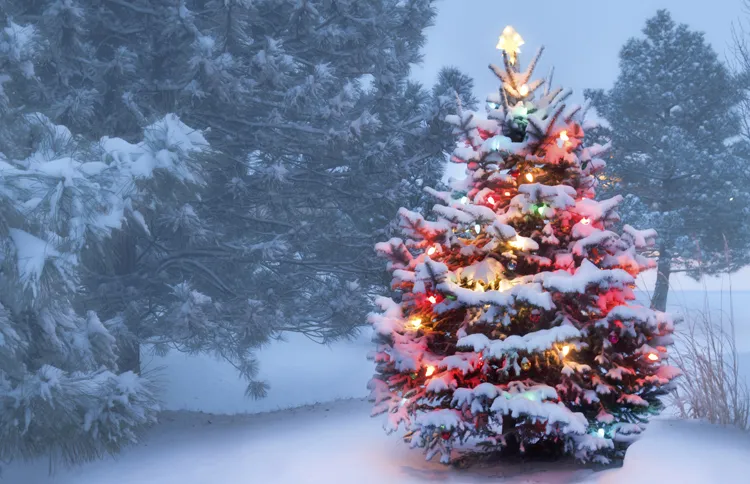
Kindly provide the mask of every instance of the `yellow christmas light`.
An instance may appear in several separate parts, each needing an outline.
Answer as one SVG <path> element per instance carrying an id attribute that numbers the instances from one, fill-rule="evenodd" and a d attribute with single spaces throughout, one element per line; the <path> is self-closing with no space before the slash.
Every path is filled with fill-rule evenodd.
<path id="1" fill-rule="evenodd" d="M 533 174 L 529 173 L 528 172 L 525 176 L 526 180 L 530 182 L 532 182 L 534 181 L 534 177 Z"/>
<path id="2" fill-rule="evenodd" d="M 515 239 L 509 242 L 510 246 L 515 248 L 521 250 L 524 248 L 524 244 L 523 240 L 519 239 Z"/>
<path id="3" fill-rule="evenodd" d="M 559 139 L 565 142 L 569 141 L 569 137 L 566 130 L 562 130 L 559 135 Z"/>
<path id="4" fill-rule="evenodd" d="M 435 372 L 435 367 L 433 366 L 428 366 L 426 369 L 425 376 L 429 377 L 430 376 Z"/>
<path id="5" fill-rule="evenodd" d="M 503 193 L 505 194 L 503 195 L 507 196 L 511 196 L 511 192 L 509 191 L 507 191 Z"/>
<path id="6" fill-rule="evenodd" d="M 419 318 L 412 318 L 410 321 L 410 322 L 414 328 L 415 329 L 419 329 L 422 325 L 422 320 Z"/>
<path id="7" fill-rule="evenodd" d="M 526 97 L 529 93 L 529 87 L 525 84 L 519 88 L 519 93 L 521 97 Z"/>
<path id="8" fill-rule="evenodd" d="M 433 246 L 427 250 L 427 254 L 430 255 L 434 255 L 436 251 L 436 248 Z"/>
<path id="9" fill-rule="evenodd" d="M 654 362 L 659 360 L 659 356 L 655 353 L 649 353 L 647 357 L 649 360 Z"/>
<path id="10" fill-rule="evenodd" d="M 515 65 L 516 57 L 520 52 L 520 48 L 525 42 L 519 33 L 511 26 L 506 26 L 499 38 L 496 48 L 505 52 L 508 54 L 510 63 Z"/>
<path id="11" fill-rule="evenodd" d="M 564 345 L 566 346 L 563 346 L 561 351 L 563 356 L 567 356 L 569 354 L 571 347 L 568 345 Z"/>

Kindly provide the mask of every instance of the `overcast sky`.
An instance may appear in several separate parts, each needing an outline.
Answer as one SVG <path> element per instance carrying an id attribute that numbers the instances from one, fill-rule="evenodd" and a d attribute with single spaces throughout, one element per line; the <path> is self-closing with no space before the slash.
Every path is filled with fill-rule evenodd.
<path id="1" fill-rule="evenodd" d="M 555 85 L 574 89 L 579 95 L 584 88 L 609 88 L 618 74 L 618 51 L 627 39 L 640 34 L 646 19 L 654 15 L 659 8 L 667 8 L 678 23 L 686 23 L 692 28 L 705 32 L 708 40 L 719 53 L 731 54 L 731 24 L 744 17 L 742 0 L 472 0 L 442 0 L 437 3 L 439 11 L 435 26 L 429 29 L 423 64 L 414 70 L 414 77 L 429 86 L 433 84 L 440 68 L 446 65 L 453 65 L 474 78 L 477 97 L 483 101 L 487 94 L 499 88 L 497 80 L 487 67 L 489 63 L 501 63 L 501 54 L 495 47 L 500 34 L 506 25 L 513 25 L 527 43 L 522 48 L 521 61 L 527 61 L 543 44 L 546 50 L 537 74 L 545 76 L 550 66 L 555 65 Z"/>
<path id="2" fill-rule="evenodd" d="M 536 73 L 543 77 L 554 64 L 556 86 L 574 89 L 577 102 L 582 102 L 581 92 L 586 88 L 609 88 L 617 76 L 619 50 L 628 38 L 640 35 L 646 19 L 653 16 L 659 8 L 667 8 L 677 22 L 687 24 L 693 29 L 705 32 L 707 39 L 722 56 L 731 58 L 732 24 L 740 20 L 747 21 L 750 17 L 745 15 L 742 0 L 441 0 L 438 4 L 439 13 L 434 26 L 429 29 L 423 64 L 414 70 L 413 77 L 428 86 L 433 85 L 440 67 L 452 64 L 475 79 L 475 95 L 483 102 L 489 93 L 498 89 L 498 81 L 488 68 L 488 63 L 501 63 L 501 54 L 495 47 L 500 34 L 506 25 L 513 25 L 527 43 L 522 47 L 521 62 L 527 62 L 542 44 L 545 48 L 545 54 Z M 734 289 L 750 290 L 750 269 L 746 268 L 733 278 Z M 703 285 L 681 277 L 672 277 L 672 286 L 689 290 L 701 289 Z M 642 283 L 646 288 L 653 289 L 653 275 L 648 274 Z M 711 289 L 720 289 L 721 281 L 714 279 L 708 284 Z M 456 170 L 451 170 L 451 175 L 457 175 Z"/>

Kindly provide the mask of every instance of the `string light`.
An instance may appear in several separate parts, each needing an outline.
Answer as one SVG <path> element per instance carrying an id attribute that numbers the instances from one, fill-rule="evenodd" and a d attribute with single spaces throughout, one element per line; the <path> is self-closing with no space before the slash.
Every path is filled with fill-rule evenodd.
<path id="1" fill-rule="evenodd" d="M 654 361 L 654 362 L 659 360 L 659 356 L 655 353 L 649 353 L 647 357 L 650 361 Z"/>
<path id="2" fill-rule="evenodd" d="M 597 435 L 601 438 L 604 438 L 605 436 L 605 430 L 603 428 L 599 428 L 597 431 Z"/>
<path id="3" fill-rule="evenodd" d="M 585 225 L 589 225 L 591 222 L 589 218 L 585 218 L 585 217 L 580 220 L 581 224 Z"/>
<path id="4" fill-rule="evenodd" d="M 487 197 L 489 198 L 487 199 L 490 204 L 494 205 L 495 203 L 495 202 L 494 198 L 490 196 L 491 197 Z"/>
<path id="5" fill-rule="evenodd" d="M 519 93 L 521 97 L 526 97 L 529 93 L 529 87 L 525 84 L 519 88 Z"/>
<path id="6" fill-rule="evenodd" d="M 462 204 L 466 204 L 468 200 L 469 199 L 465 196 L 461 198 L 460 201 Z"/>
<path id="7" fill-rule="evenodd" d="M 562 130 L 559 135 L 559 139 L 565 142 L 569 141 L 569 137 L 566 130 Z"/>
<path id="8" fill-rule="evenodd" d="M 419 318 L 414 318 L 410 320 L 410 322 L 414 328 L 415 329 L 419 329 L 422 325 L 422 320 Z"/>
<path id="9" fill-rule="evenodd" d="M 428 377 L 432 375 L 435 371 L 435 367 L 433 366 L 428 366 L 426 369 L 425 375 Z"/>
<path id="10" fill-rule="evenodd" d="M 504 194 L 506 196 L 511 196 L 511 192 L 509 191 L 505 191 Z"/>
<path id="11" fill-rule="evenodd" d="M 571 349 L 569 345 L 564 345 L 566 346 L 563 346 L 561 351 L 563 356 L 567 356 L 569 354 L 570 350 Z"/>
<path id="12" fill-rule="evenodd" d="M 432 246 L 427 250 L 427 254 L 431 256 L 432 255 L 434 255 L 437 249 L 435 248 L 437 247 Z"/>
<path id="13" fill-rule="evenodd" d="M 534 177 L 533 174 L 529 173 L 528 172 L 525 176 L 526 180 L 530 182 L 532 182 L 534 181 Z"/>
<path id="14" fill-rule="evenodd" d="M 481 231 L 481 226 L 477 224 L 474 228 L 477 234 L 479 234 Z"/>
<path id="15" fill-rule="evenodd" d="M 430 303 L 435 304 L 437 301 L 436 297 L 434 296 L 430 296 L 427 298 Z"/>

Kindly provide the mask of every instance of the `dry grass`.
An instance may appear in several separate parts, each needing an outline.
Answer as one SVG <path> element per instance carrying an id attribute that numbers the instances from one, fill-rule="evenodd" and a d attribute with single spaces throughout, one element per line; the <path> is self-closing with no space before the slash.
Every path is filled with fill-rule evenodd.
<path id="1" fill-rule="evenodd" d="M 732 300 L 730 291 L 730 310 L 728 314 L 723 311 L 710 311 L 707 294 L 702 311 L 686 311 L 685 319 L 678 332 L 676 344 L 671 352 L 674 356 L 673 363 L 683 371 L 683 376 L 677 380 L 677 387 L 672 396 L 672 403 L 677 409 L 682 418 L 705 420 L 714 424 L 729 425 L 750 431 L 750 390 L 744 376 L 740 372 L 736 342 Z"/>

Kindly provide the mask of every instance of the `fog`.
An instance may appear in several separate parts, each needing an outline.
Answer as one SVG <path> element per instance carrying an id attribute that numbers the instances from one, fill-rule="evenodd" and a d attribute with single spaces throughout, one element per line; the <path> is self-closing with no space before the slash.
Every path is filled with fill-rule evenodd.
<path id="1" fill-rule="evenodd" d="M 0 0 L 0 484 L 141 484 L 523 482 L 576 483 L 743 481 L 750 468 L 750 307 L 750 0 Z M 534 73 L 525 70 L 540 47 L 545 51 Z"/>

